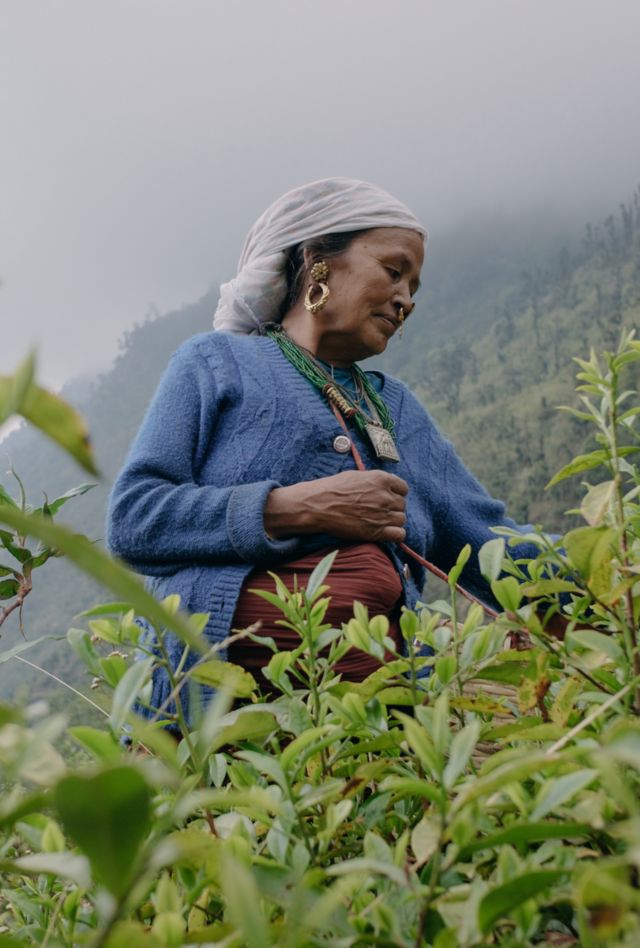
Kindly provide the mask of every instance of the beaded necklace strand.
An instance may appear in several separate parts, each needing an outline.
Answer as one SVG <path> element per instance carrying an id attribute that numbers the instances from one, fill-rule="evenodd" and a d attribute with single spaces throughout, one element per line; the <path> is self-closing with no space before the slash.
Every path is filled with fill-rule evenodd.
<path id="1" fill-rule="evenodd" d="M 368 417 L 360 406 L 354 402 L 347 391 L 335 381 L 313 357 L 305 352 L 292 340 L 280 325 L 269 327 L 266 334 L 277 343 L 283 353 L 295 368 L 317 388 L 321 391 L 330 404 L 334 404 L 346 418 L 353 421 L 362 434 L 370 438 L 370 426 L 376 423 L 392 435 L 394 430 L 394 424 L 386 405 L 371 383 L 364 371 L 355 363 L 351 368 L 356 384 L 379 417 L 379 421 Z"/>

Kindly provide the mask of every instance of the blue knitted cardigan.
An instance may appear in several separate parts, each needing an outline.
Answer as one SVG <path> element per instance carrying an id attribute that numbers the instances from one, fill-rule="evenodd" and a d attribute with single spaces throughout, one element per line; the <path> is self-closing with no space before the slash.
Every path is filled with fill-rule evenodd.
<path id="1" fill-rule="evenodd" d="M 147 578 L 151 589 L 159 598 L 176 592 L 188 611 L 210 613 L 205 632 L 211 642 L 219 642 L 228 636 L 242 583 L 254 566 L 273 568 L 315 549 L 332 549 L 344 543 L 326 534 L 273 541 L 264 531 L 263 512 L 266 497 L 273 488 L 332 475 L 355 467 L 351 454 L 336 453 L 332 441 L 342 430 L 321 394 L 291 365 L 271 338 L 213 332 L 192 337 L 173 355 L 110 495 L 106 539 L 110 550 Z M 479 572 L 477 550 L 494 535 L 491 526 L 518 527 L 505 516 L 503 503 L 493 499 L 463 464 L 419 402 L 402 382 L 379 372 L 380 391 L 394 421 L 401 462 L 378 461 L 355 428 L 352 433 L 367 468 L 384 468 L 408 482 L 406 543 L 416 551 L 448 572 L 465 542 L 474 550 L 460 580 L 472 593 L 491 603 L 491 594 Z M 393 544 L 386 546 L 402 580 L 406 605 L 413 607 L 424 589 L 425 570 Z M 166 675 L 155 675 L 151 703 L 158 707 L 170 693 Z M 181 642 L 169 637 L 171 661 L 177 662 L 182 651 Z M 517 555 L 534 555 L 536 550 L 523 544 Z"/>

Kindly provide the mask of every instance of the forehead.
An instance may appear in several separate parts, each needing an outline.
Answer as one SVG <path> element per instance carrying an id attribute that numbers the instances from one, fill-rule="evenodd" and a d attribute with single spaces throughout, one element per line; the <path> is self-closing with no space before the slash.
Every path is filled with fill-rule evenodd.
<path id="1" fill-rule="evenodd" d="M 418 272 L 422 266 L 424 258 L 424 241 L 421 235 L 416 231 L 404 228 L 390 227 L 369 230 L 353 240 L 349 248 L 358 251 L 375 254 L 379 253 L 391 255 L 395 254 L 405 256 Z"/>

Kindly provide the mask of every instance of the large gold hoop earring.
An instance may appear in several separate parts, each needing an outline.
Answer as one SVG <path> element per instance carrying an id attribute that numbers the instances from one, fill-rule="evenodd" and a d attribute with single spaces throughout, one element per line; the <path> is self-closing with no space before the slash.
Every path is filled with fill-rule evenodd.
<path id="1" fill-rule="evenodd" d="M 326 305 L 329 298 L 330 290 L 326 282 L 329 274 L 329 268 L 326 261 L 322 260 L 315 263 L 311 268 L 310 275 L 315 284 L 310 285 L 306 294 L 304 302 L 305 308 L 314 315 L 318 312 Z M 318 288 L 322 291 L 319 299 L 314 302 L 312 296 Z"/>

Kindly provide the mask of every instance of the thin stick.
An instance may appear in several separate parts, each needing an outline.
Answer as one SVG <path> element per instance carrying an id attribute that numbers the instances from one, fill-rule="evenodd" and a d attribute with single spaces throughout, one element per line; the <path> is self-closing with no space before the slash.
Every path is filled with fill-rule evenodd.
<path id="1" fill-rule="evenodd" d="M 38 665 L 18 655 L 14 655 L 13 658 L 24 663 L 46 675 L 84 700 L 106 717 L 109 718 L 109 713 L 81 692 L 57 676 Z"/>
<path id="2" fill-rule="evenodd" d="M 638 683 L 634 680 L 612 696 L 601 705 L 597 707 L 588 715 L 565 735 L 550 747 L 546 750 L 545 756 L 550 756 L 563 747 L 578 733 L 587 727 L 605 711 L 613 705 L 635 686 Z"/>
<path id="3" fill-rule="evenodd" d="M 403 542 L 399 542 L 398 546 L 406 553 L 411 556 L 430 572 L 448 584 L 448 574 L 427 560 Z M 457 582 L 454 587 L 458 593 L 471 602 L 479 605 L 490 618 L 495 619 L 499 614 L 461 586 Z M 349 439 L 352 455 L 357 468 L 362 471 L 367 470 L 360 454 L 352 438 Z M 349 432 L 343 417 L 337 407 L 332 403 L 330 403 L 336 418 L 348 437 Z"/>

